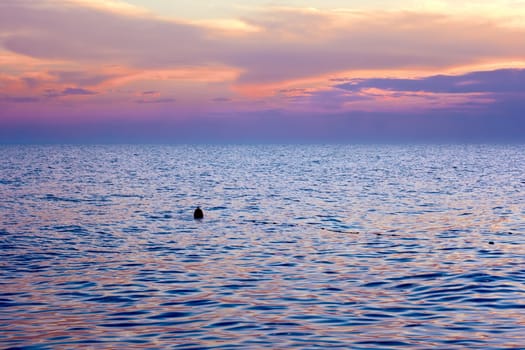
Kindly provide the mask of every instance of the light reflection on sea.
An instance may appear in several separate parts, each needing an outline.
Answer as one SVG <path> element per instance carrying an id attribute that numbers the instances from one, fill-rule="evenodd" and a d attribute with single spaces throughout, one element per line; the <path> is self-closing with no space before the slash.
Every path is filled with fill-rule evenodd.
<path id="1" fill-rule="evenodd" d="M 0 249 L 0 343 L 1 347 L 70 348 L 76 347 L 119 348 L 380 348 L 471 348 L 490 349 L 525 347 L 525 195 L 525 153 L 520 146 L 486 146 L 4 146 L 0 155 Z M 205 209 L 205 220 L 193 221 L 191 211 L 198 204 Z"/>

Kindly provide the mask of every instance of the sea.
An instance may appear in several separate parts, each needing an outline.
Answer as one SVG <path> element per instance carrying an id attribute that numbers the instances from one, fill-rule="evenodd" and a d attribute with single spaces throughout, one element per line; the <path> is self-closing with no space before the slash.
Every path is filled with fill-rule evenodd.
<path id="1" fill-rule="evenodd" d="M 516 349 L 525 349 L 525 145 L 5 145 L 0 147 L 0 349 Z M 193 210 L 199 205 L 205 214 L 203 220 L 193 220 Z"/>

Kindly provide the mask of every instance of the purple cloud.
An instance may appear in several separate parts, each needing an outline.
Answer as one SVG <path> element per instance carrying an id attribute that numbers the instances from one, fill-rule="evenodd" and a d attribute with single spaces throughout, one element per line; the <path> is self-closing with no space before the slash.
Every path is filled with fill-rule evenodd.
<path id="1" fill-rule="evenodd" d="M 525 69 L 499 69 L 501 70 L 473 72 L 461 75 L 454 76 L 450 75 L 439 75 L 416 79 L 375 78 L 371 79 L 359 79 L 346 83 L 337 85 L 334 87 L 350 91 L 358 91 L 368 88 L 375 88 L 387 90 L 411 92 L 452 93 L 525 93 Z"/>
<path id="2" fill-rule="evenodd" d="M 229 102 L 232 100 L 229 98 L 221 97 L 217 97 L 212 99 L 213 102 Z"/>
<path id="3" fill-rule="evenodd" d="M 40 82 L 38 79 L 30 77 L 22 77 L 21 80 L 25 83 L 27 87 L 31 89 L 35 88 L 39 86 Z"/>
<path id="4" fill-rule="evenodd" d="M 35 103 L 40 101 L 40 99 L 36 97 L 26 96 L 22 96 L 14 97 L 8 96 L 1 99 L 0 100 L 3 100 L 7 102 L 18 103 Z"/>
<path id="5" fill-rule="evenodd" d="M 61 95 L 61 93 L 53 89 L 46 89 L 44 92 L 43 97 L 48 98 L 53 98 L 60 97 Z"/>
<path id="6" fill-rule="evenodd" d="M 60 95 L 62 96 L 77 95 L 94 95 L 98 93 L 96 92 L 81 88 L 65 88 L 61 93 Z"/>
<path id="7" fill-rule="evenodd" d="M 85 96 L 98 94 L 97 92 L 81 88 L 73 88 L 69 87 L 62 90 L 63 91 L 59 91 L 52 89 L 46 89 L 43 94 L 43 97 L 48 98 L 57 98 L 67 96 L 83 95 Z"/>
<path id="8" fill-rule="evenodd" d="M 176 102 L 176 99 L 174 98 L 160 98 L 158 99 L 148 100 L 140 99 L 142 100 L 137 100 L 134 102 L 141 104 L 147 104 L 166 103 L 171 103 Z"/>

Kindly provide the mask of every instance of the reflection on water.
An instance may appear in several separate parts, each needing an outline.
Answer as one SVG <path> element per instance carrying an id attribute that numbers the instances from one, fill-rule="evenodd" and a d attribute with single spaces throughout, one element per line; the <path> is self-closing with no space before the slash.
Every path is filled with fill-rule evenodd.
<path id="1" fill-rule="evenodd" d="M 93 146 L 4 146 L 0 155 L 0 251 L 0 346 L 11 347 L 177 348 L 386 348 L 519 348 L 525 346 L 525 174 L 525 154 L 520 146 Z M 198 204 L 205 210 L 205 220 L 195 222 L 191 215 Z"/>

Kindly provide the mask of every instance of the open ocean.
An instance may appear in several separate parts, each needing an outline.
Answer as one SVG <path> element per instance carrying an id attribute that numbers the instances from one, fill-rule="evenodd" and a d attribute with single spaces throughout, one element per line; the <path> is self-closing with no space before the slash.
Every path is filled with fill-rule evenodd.
<path id="1" fill-rule="evenodd" d="M 0 348 L 51 349 L 71 348 L 226 349 L 328 349 L 486 349 L 525 348 L 525 146 L 482 145 L 402 146 L 373 145 L 199 146 L 63 146 L 0 146 Z M 191 215 L 198 204 L 204 209 L 204 219 L 196 222 Z"/>

